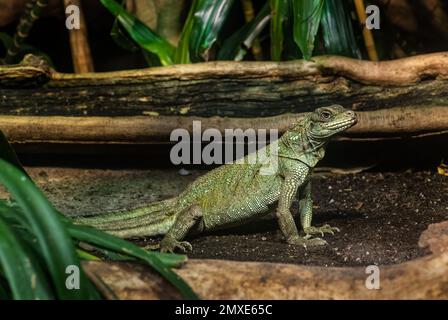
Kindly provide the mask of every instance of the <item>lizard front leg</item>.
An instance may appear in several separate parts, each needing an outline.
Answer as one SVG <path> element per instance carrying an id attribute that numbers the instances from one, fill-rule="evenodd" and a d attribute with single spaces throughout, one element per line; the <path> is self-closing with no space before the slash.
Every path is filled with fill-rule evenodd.
<path id="1" fill-rule="evenodd" d="M 303 184 L 306 179 L 309 169 L 305 167 L 303 170 L 293 171 L 284 176 L 284 181 L 281 188 L 281 192 L 276 215 L 278 219 L 280 228 L 288 243 L 296 245 L 311 246 L 317 246 L 327 244 L 324 240 L 317 238 L 310 239 L 309 237 L 300 237 L 294 220 L 290 210 L 292 201 L 298 190 L 299 186 Z"/>
<path id="2" fill-rule="evenodd" d="M 300 219 L 302 227 L 307 236 L 310 237 L 315 234 L 319 234 L 323 237 L 325 233 L 334 234 L 335 231 L 339 231 L 339 229 L 331 226 L 327 224 L 323 226 L 319 227 L 315 227 L 311 226 L 312 218 L 312 213 L 313 207 L 311 191 L 311 181 L 308 181 L 301 189 L 298 194 L 299 196 L 299 207 Z"/>

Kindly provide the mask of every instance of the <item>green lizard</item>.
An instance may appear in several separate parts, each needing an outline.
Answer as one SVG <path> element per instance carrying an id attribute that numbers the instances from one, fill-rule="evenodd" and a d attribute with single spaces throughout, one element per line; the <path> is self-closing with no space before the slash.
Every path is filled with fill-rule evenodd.
<path id="1" fill-rule="evenodd" d="M 326 244 L 325 240 L 313 236 L 318 234 L 331 233 L 338 230 L 328 225 L 317 227 L 311 226 L 312 214 L 312 205 L 310 177 L 313 169 L 319 160 L 324 157 L 326 145 L 332 136 L 354 125 L 357 120 L 355 113 L 338 105 L 320 108 L 307 115 L 284 134 L 277 142 L 277 148 L 272 148 L 272 144 L 246 156 L 243 164 L 234 163 L 221 166 L 198 178 L 177 197 L 153 203 L 137 209 L 91 217 L 84 217 L 77 220 L 78 223 L 87 224 L 124 238 L 146 236 L 165 235 L 160 243 L 160 251 L 191 250 L 191 244 L 183 240 L 189 233 L 207 231 L 242 224 L 268 213 L 277 204 L 276 215 L 282 233 L 289 244 L 305 246 L 317 246 Z M 290 209 L 296 194 L 299 201 L 299 209 L 300 221 L 306 236 L 300 236 Z M 255 154 L 257 161 L 249 161 Z"/>

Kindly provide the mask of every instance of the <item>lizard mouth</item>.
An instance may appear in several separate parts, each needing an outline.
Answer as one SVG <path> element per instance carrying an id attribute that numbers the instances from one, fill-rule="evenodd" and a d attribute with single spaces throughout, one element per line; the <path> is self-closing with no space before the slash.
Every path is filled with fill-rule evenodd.
<path id="1" fill-rule="evenodd" d="M 354 117 L 352 118 L 340 121 L 336 123 L 334 123 L 328 126 L 327 128 L 331 130 L 344 130 L 348 128 L 349 128 L 357 123 L 357 119 Z"/>

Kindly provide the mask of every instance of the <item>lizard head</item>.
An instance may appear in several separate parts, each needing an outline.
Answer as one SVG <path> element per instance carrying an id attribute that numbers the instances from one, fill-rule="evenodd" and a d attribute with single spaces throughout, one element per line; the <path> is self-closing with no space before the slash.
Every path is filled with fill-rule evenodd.
<path id="1" fill-rule="evenodd" d="M 351 127 L 357 123 L 357 118 L 356 113 L 339 105 L 333 105 L 331 106 L 318 108 L 309 115 L 309 126 L 308 135 L 312 140 L 323 141 L 328 140 L 332 136 Z"/>

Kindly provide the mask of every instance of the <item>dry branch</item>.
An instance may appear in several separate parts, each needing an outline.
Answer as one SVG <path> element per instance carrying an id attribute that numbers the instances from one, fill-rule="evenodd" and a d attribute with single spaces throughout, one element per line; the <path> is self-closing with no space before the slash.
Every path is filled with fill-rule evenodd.
<path id="1" fill-rule="evenodd" d="M 93 61 L 91 54 L 90 47 L 88 40 L 88 34 L 87 27 L 85 19 L 80 0 L 64 0 L 64 4 L 65 8 L 66 8 L 72 5 L 76 5 L 79 9 L 80 29 L 75 29 L 69 30 L 70 43 L 73 65 L 75 73 L 85 73 L 94 72 L 94 68 Z"/>

